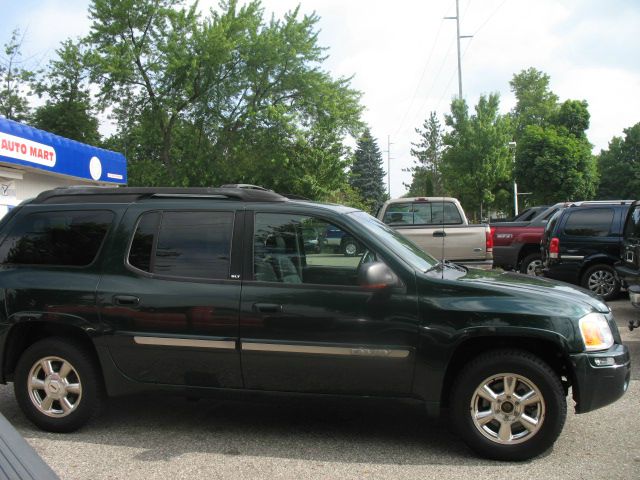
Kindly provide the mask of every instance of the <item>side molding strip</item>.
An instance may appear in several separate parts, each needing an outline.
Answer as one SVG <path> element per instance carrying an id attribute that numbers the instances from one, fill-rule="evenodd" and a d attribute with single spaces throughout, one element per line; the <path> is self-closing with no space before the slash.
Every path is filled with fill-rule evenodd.
<path id="1" fill-rule="evenodd" d="M 392 349 L 368 348 L 334 347 L 282 344 L 260 343 L 242 342 L 242 351 L 258 351 L 269 352 L 292 353 L 299 353 L 325 355 L 356 356 L 392 358 L 404 358 L 408 357 L 410 352 L 408 350 Z"/>
<path id="2" fill-rule="evenodd" d="M 234 341 L 201 340 L 197 339 L 173 338 L 138 336 L 133 336 L 135 344 L 148 345 L 182 347 L 207 348 L 212 349 L 228 349 L 232 350 L 236 348 L 236 342 Z"/>

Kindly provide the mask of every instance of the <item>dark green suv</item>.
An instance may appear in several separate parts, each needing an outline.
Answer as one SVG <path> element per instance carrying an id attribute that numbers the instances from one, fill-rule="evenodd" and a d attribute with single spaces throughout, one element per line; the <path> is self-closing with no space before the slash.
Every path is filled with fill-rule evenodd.
<path id="1" fill-rule="evenodd" d="M 345 207 L 290 200 L 272 192 L 234 188 L 208 189 L 132 188 L 66 188 L 46 192 L 12 210 L 0 225 L 0 382 L 14 381 L 16 398 L 26 416 L 44 430 L 63 432 L 79 428 L 96 413 L 105 397 L 160 389 L 198 398 L 215 392 L 288 393 L 309 395 L 372 396 L 413 400 L 435 415 L 445 407 L 458 434 L 481 455 L 499 459 L 524 459 L 538 455 L 553 445 L 565 422 L 569 386 L 579 414 L 607 405 L 626 392 L 630 375 L 630 360 L 608 306 L 587 291 L 551 281 L 517 274 L 476 271 L 436 260 L 389 227 L 364 212 Z M 362 251 L 353 256 L 316 248 L 305 232 L 339 229 L 358 241 Z"/>

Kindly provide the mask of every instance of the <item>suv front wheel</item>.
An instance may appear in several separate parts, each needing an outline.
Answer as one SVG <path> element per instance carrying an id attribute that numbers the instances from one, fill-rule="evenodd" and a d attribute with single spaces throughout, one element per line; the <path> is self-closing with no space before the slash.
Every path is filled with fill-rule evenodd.
<path id="1" fill-rule="evenodd" d="M 587 269 L 584 273 L 582 277 L 581 283 L 583 287 L 588 289 L 600 296 L 606 301 L 614 299 L 619 293 L 621 287 L 620 282 L 613 267 L 606 264 L 597 264 Z"/>
<path id="2" fill-rule="evenodd" d="M 457 378 L 453 387 L 450 405 L 453 425 L 467 445 L 483 456 L 499 460 L 525 460 L 541 454 L 553 445 L 564 426 L 567 410 L 564 390 L 557 375 L 545 362 L 528 352 L 517 350 L 498 350 L 481 355 L 468 364 Z"/>
<path id="3" fill-rule="evenodd" d="M 35 343 L 25 350 L 19 360 L 15 371 L 14 388 L 17 401 L 24 414 L 37 426 L 43 430 L 55 432 L 70 432 L 76 430 L 82 426 L 99 411 L 104 395 L 101 373 L 92 355 L 78 343 L 59 338 L 46 338 Z"/>

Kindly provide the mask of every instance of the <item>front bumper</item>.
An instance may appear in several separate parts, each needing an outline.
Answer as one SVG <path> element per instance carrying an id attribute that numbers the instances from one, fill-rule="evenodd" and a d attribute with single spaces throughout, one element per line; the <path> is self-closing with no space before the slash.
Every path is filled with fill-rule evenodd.
<path id="1" fill-rule="evenodd" d="M 631 369 L 630 357 L 628 349 L 625 345 L 616 344 L 608 350 L 604 351 L 574 354 L 570 356 L 574 372 L 573 387 L 576 404 L 576 413 L 585 413 L 603 407 L 616 401 L 625 393 L 629 385 Z M 609 358 L 613 359 L 613 365 L 601 366 L 596 366 L 596 358 L 602 359 Z"/>

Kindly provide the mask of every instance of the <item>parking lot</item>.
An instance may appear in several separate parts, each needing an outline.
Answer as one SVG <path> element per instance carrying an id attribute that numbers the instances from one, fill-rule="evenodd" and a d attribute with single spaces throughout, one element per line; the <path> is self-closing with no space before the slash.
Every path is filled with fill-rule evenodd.
<path id="1" fill-rule="evenodd" d="M 103 415 L 81 431 L 68 435 L 49 434 L 36 429 L 24 419 L 13 398 L 12 385 L 0 386 L 0 411 L 63 479 L 145 479 L 234 478 L 416 478 L 463 479 L 500 478 L 631 479 L 640 478 L 640 372 L 636 367 L 630 389 L 622 399 L 611 406 L 579 416 L 570 412 L 563 432 L 553 450 L 542 457 L 525 463 L 508 464 L 478 459 L 460 440 L 450 433 L 446 423 L 429 421 L 419 409 L 398 404 L 376 403 L 278 401 L 253 403 L 206 400 L 195 401 L 155 395 L 112 399 Z M 640 329 L 629 333 L 625 324 L 634 312 L 627 299 L 611 302 L 624 338 L 631 348 L 634 360 L 640 358 Z"/>

